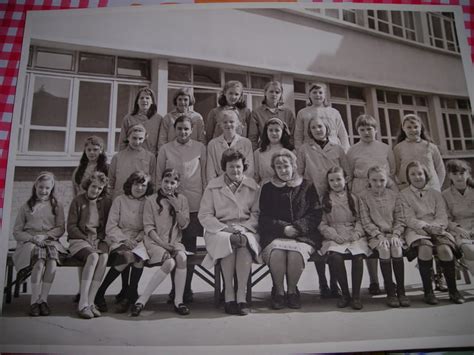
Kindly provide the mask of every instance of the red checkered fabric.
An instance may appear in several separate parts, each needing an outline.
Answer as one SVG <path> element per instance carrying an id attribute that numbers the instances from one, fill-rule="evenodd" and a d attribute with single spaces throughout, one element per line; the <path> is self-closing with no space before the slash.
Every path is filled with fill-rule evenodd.
<path id="1" fill-rule="evenodd" d="M 14 100 L 15 96 L 24 27 L 27 11 L 34 10 L 49 10 L 83 8 L 90 8 L 131 5 L 150 3 L 150 1 L 139 1 L 125 0 L 109 2 L 108 0 L 22 0 L 12 1 L 0 0 L 0 16 L 1 20 L 0 33 L 0 41 L 2 48 L 0 55 L 0 182 L 0 226 L 2 221 L 5 183 L 9 145 Z M 474 7 L 469 0 L 356 0 L 350 1 L 342 0 L 324 1 L 325 2 L 351 2 L 358 3 L 391 4 L 454 5 L 462 6 L 465 24 L 468 34 L 468 43 L 471 49 L 471 58 L 474 63 Z M 188 4 L 189 0 L 177 1 Z M 313 2 L 324 2 L 321 0 L 316 0 Z"/>

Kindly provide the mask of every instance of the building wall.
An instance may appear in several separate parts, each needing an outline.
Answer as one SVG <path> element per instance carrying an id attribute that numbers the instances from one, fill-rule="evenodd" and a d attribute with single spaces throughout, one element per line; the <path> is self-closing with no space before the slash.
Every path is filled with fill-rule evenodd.
<path id="1" fill-rule="evenodd" d="M 468 96 L 461 58 L 456 54 L 448 54 L 411 44 L 393 40 L 372 34 L 272 9 L 246 11 L 227 9 L 203 10 L 183 10 L 130 8 L 91 12 L 85 11 L 62 13 L 60 17 L 55 13 L 35 13 L 32 29 L 32 38 L 45 41 L 104 48 L 114 51 L 136 52 L 151 57 L 158 55 L 253 67 L 305 75 L 311 75 L 403 89 L 457 96 Z"/>

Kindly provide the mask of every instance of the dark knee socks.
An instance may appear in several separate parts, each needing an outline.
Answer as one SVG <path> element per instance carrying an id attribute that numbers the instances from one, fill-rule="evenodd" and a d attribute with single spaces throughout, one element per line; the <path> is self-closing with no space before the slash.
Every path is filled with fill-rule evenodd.
<path id="1" fill-rule="evenodd" d="M 395 279 L 397 286 L 397 292 L 399 296 L 404 296 L 405 294 L 404 279 L 404 261 L 402 257 L 398 258 L 392 258 L 393 268 Z"/>
<path id="2" fill-rule="evenodd" d="M 350 297 L 350 292 L 349 292 L 347 276 L 344 261 L 344 256 L 339 254 L 333 254 L 329 256 L 329 262 L 332 269 L 341 288 L 342 294 L 346 297 Z"/>
<path id="3" fill-rule="evenodd" d="M 383 276 L 385 289 L 388 297 L 392 297 L 395 296 L 395 290 L 393 282 L 392 273 L 392 263 L 391 259 L 380 259 L 380 268 Z"/>
<path id="4" fill-rule="evenodd" d="M 450 261 L 442 261 L 440 260 L 439 262 L 443 270 L 444 275 L 445 277 L 449 292 L 452 293 L 456 291 L 457 291 L 456 281 L 455 266 L 455 261 L 454 259 Z"/>
<path id="5" fill-rule="evenodd" d="M 352 268 L 351 272 L 352 278 L 352 290 L 353 298 L 360 298 L 360 291 L 363 274 L 363 257 L 359 255 L 355 255 L 357 256 L 353 256 L 352 263 Z"/>
<path id="6" fill-rule="evenodd" d="M 127 292 L 127 298 L 133 303 L 135 302 L 138 297 L 138 287 L 139 281 L 143 272 L 143 268 L 141 268 L 131 267 L 131 271 L 130 282 Z"/>
<path id="7" fill-rule="evenodd" d="M 96 295 L 96 299 L 104 298 L 106 290 L 120 274 L 119 270 L 118 272 L 114 267 L 111 267 L 104 279 L 104 280 L 100 286 Z"/>
<path id="8" fill-rule="evenodd" d="M 326 271 L 325 262 L 321 260 L 322 261 L 315 261 L 315 265 L 318 276 L 320 289 L 326 287 L 327 289 L 328 285 L 325 272 Z"/>
<path id="9" fill-rule="evenodd" d="M 189 265 L 187 268 L 186 280 L 185 285 L 184 294 L 190 293 L 192 290 L 191 285 L 194 272 L 194 265 Z"/>
<path id="10" fill-rule="evenodd" d="M 422 281 L 424 291 L 425 295 L 427 293 L 433 293 L 432 281 L 431 276 L 433 269 L 433 260 L 422 260 L 418 259 L 419 270 Z"/>
<path id="11" fill-rule="evenodd" d="M 122 284 L 122 290 L 126 290 L 128 288 L 129 282 L 130 272 L 131 266 L 127 266 L 122 272 L 121 276 Z"/>

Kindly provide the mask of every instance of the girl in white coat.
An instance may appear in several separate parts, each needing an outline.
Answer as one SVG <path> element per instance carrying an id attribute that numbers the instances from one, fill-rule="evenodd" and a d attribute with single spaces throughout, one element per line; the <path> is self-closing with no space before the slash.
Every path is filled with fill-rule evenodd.
<path id="1" fill-rule="evenodd" d="M 204 238 L 206 243 L 207 255 L 203 263 L 206 267 L 210 267 L 220 260 L 225 284 L 225 311 L 229 314 L 247 315 L 250 311 L 246 301 L 246 293 L 247 281 L 251 270 L 252 260 L 260 262 L 259 254 L 260 250 L 259 239 L 256 233 L 258 218 L 258 186 L 254 180 L 245 176 L 246 160 L 242 153 L 233 149 L 228 149 L 222 154 L 221 167 L 225 173 L 209 182 L 202 199 L 198 217 L 205 230 Z M 235 273 L 237 277 L 236 293 L 233 283 Z"/>

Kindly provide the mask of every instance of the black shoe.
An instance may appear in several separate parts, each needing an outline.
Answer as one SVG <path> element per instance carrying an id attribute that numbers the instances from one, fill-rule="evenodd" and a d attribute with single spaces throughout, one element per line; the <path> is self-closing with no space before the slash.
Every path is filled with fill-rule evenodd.
<path id="1" fill-rule="evenodd" d="M 363 306 L 361 302 L 360 298 L 353 298 L 351 302 L 351 305 L 352 309 L 356 310 L 360 310 L 364 307 Z"/>
<path id="2" fill-rule="evenodd" d="M 225 312 L 225 313 L 233 315 L 239 314 L 239 309 L 237 304 L 236 301 L 232 301 L 228 302 L 225 302 L 224 308 Z"/>
<path id="3" fill-rule="evenodd" d="M 457 304 L 461 304 L 465 303 L 465 299 L 464 298 L 459 292 L 460 291 L 453 291 L 455 292 L 450 292 L 449 297 L 449 298 L 453 303 Z"/>
<path id="4" fill-rule="evenodd" d="M 381 291 L 378 283 L 371 283 L 369 286 L 369 293 L 372 295 L 377 295 L 381 294 Z"/>
<path id="5" fill-rule="evenodd" d="M 80 293 L 76 294 L 73 298 L 73 303 L 79 303 L 80 297 Z"/>
<path id="6" fill-rule="evenodd" d="M 40 309 L 40 305 L 38 303 L 34 303 L 30 305 L 30 308 L 29 315 L 33 317 L 36 317 L 40 316 L 41 313 Z"/>
<path id="7" fill-rule="evenodd" d="M 238 304 L 238 314 L 242 316 L 245 316 L 249 314 L 250 313 L 250 309 L 247 303 L 243 302 L 239 303 Z"/>
<path id="8" fill-rule="evenodd" d="M 95 297 L 94 303 L 97 309 L 101 312 L 108 312 L 108 308 L 107 304 L 105 300 L 105 298 L 101 297 Z"/>
<path id="9" fill-rule="evenodd" d="M 115 313 L 126 313 L 128 310 L 130 306 L 131 302 L 126 298 L 124 299 L 123 299 L 116 305 L 115 309 Z"/>
<path id="10" fill-rule="evenodd" d="M 321 286 L 320 287 L 320 298 L 323 299 L 328 299 L 332 297 L 331 292 L 331 291 L 327 285 L 323 285 Z"/>
<path id="11" fill-rule="evenodd" d="M 293 309 L 297 309 L 301 308 L 301 303 L 300 296 L 299 292 L 294 292 L 296 293 L 288 293 L 287 296 L 287 305 L 288 307 Z"/>
<path id="12" fill-rule="evenodd" d="M 400 307 L 400 302 L 398 297 L 394 296 L 387 296 L 386 302 L 387 306 L 388 306 L 392 308 L 396 308 Z"/>
<path id="13" fill-rule="evenodd" d="M 331 298 L 340 298 L 342 294 L 340 288 L 336 285 L 335 287 L 331 287 Z"/>
<path id="14" fill-rule="evenodd" d="M 337 303 L 337 307 L 340 308 L 346 308 L 351 303 L 351 299 L 350 296 L 347 295 L 347 296 L 342 295 L 339 299 Z"/>
<path id="15" fill-rule="evenodd" d="M 127 297 L 127 290 L 126 288 L 122 288 L 119 293 L 115 296 L 115 301 L 116 303 L 120 303 L 121 301 Z"/>
<path id="16" fill-rule="evenodd" d="M 135 303 L 131 308 L 131 315 L 132 317 L 136 317 L 140 315 L 141 311 L 144 309 L 144 305 L 141 303 Z"/>
<path id="17" fill-rule="evenodd" d="M 271 303 L 271 308 L 277 310 L 285 308 L 286 305 L 285 300 L 285 295 L 280 295 L 276 294 L 272 296 Z"/>
<path id="18" fill-rule="evenodd" d="M 189 308 L 183 303 L 180 303 L 178 306 L 174 305 L 174 310 L 177 314 L 182 315 L 188 315 L 190 312 Z"/>
<path id="19" fill-rule="evenodd" d="M 430 305 L 436 305 L 438 304 L 438 300 L 434 294 L 433 292 L 429 292 L 424 294 L 424 302 Z"/>
<path id="20" fill-rule="evenodd" d="M 47 303 L 45 302 L 41 302 L 43 303 L 39 304 L 40 314 L 42 316 L 49 316 L 50 314 L 50 309 Z"/>

